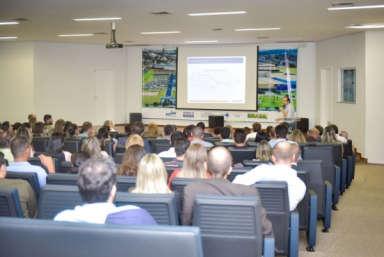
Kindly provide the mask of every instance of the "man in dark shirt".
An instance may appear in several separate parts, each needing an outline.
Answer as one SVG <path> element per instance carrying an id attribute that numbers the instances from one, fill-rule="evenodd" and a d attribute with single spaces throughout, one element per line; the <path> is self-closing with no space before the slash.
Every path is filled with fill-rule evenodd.
<path id="1" fill-rule="evenodd" d="M 208 155 L 207 166 L 208 164 L 208 170 L 212 177 L 211 179 L 207 179 L 200 182 L 192 183 L 184 188 L 183 210 L 182 215 L 182 225 L 191 225 L 192 221 L 193 205 L 197 194 L 217 195 L 228 196 L 254 196 L 258 198 L 259 196 L 256 188 L 248 186 L 233 184 L 226 180 L 227 177 L 231 170 L 232 160 L 230 152 L 224 147 L 216 147 L 211 149 Z M 263 234 L 268 235 L 272 234 L 272 226 L 270 222 L 266 217 L 266 213 L 264 208 L 262 208 L 261 217 L 262 222 Z"/>

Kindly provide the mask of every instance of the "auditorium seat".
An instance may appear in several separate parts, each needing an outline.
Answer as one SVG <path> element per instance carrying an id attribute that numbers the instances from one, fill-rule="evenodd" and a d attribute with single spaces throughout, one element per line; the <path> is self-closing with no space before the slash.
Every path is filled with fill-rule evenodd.
<path id="1" fill-rule="evenodd" d="M 250 159 L 249 160 L 245 160 L 242 162 L 244 166 L 249 167 L 256 167 L 262 164 L 268 164 L 272 162 L 266 161 L 262 161 Z"/>
<path id="2" fill-rule="evenodd" d="M 231 174 L 228 174 L 227 180 L 231 181 L 232 182 L 235 178 L 237 175 L 241 175 L 251 170 L 253 168 L 251 167 L 233 167 L 230 173 Z"/>
<path id="3" fill-rule="evenodd" d="M 193 212 L 193 225 L 200 227 L 203 244 L 204 257 L 262 257 L 274 256 L 274 243 L 273 238 L 267 238 L 263 240 L 261 218 L 261 204 L 257 198 L 253 197 L 238 197 L 200 195 L 196 197 Z M 264 241 L 264 255 L 263 252 L 263 243 Z"/>
<path id="4" fill-rule="evenodd" d="M 124 153 L 118 153 L 116 152 L 113 158 L 114 158 L 114 162 L 117 164 L 122 164 L 123 159 L 124 157 Z"/>
<path id="5" fill-rule="evenodd" d="M 76 206 L 82 204 L 82 200 L 80 195 L 78 191 L 78 186 L 62 185 L 47 185 L 42 188 L 39 200 L 38 207 L 38 219 L 52 219 L 60 212 L 67 209 L 72 209 Z"/>
<path id="6" fill-rule="evenodd" d="M 32 140 L 32 145 L 35 152 L 39 152 L 42 153 L 47 152 L 48 142 L 50 138 L 48 137 L 33 137 Z"/>
<path id="7" fill-rule="evenodd" d="M 148 139 L 148 141 L 151 151 L 151 153 L 155 153 L 157 154 L 161 152 L 169 150 L 170 146 L 171 148 L 170 141 L 167 139 Z"/>
<path id="8" fill-rule="evenodd" d="M 57 174 L 48 174 L 47 179 L 47 184 L 60 185 L 73 185 L 73 186 L 77 185 L 77 181 L 78 175 L 76 174 L 59 174 L 55 173 Z"/>
<path id="9" fill-rule="evenodd" d="M 318 215 L 323 221 L 323 231 L 326 232 L 330 229 L 331 225 L 332 205 L 332 187 L 331 183 L 323 178 L 322 169 L 322 160 L 303 160 L 299 161 L 296 167 L 298 171 L 306 171 L 309 176 L 309 188 L 317 193 L 318 201 Z"/>
<path id="10" fill-rule="evenodd" d="M 241 163 L 245 160 L 247 160 L 255 158 L 256 148 L 252 147 L 243 147 L 241 148 L 237 147 L 233 147 L 231 146 L 227 148 L 230 152 L 232 156 L 233 162 L 233 164 Z"/>
<path id="11" fill-rule="evenodd" d="M 81 142 L 81 140 L 79 139 L 65 139 L 64 142 L 63 150 L 72 153 L 76 153 L 80 152 Z"/>
<path id="12" fill-rule="evenodd" d="M 186 186 L 191 183 L 201 181 L 201 179 L 189 178 L 181 178 L 175 177 L 177 178 L 174 178 L 171 184 L 171 190 L 175 193 L 177 209 L 179 218 L 180 218 L 180 216 L 183 204 L 184 188 Z"/>
<path id="13" fill-rule="evenodd" d="M 17 172 L 7 171 L 6 176 L 7 179 L 21 179 L 26 181 L 30 184 L 36 195 L 36 197 L 39 197 L 40 191 L 40 186 L 37 174 L 34 172 Z"/>
<path id="14" fill-rule="evenodd" d="M 297 211 L 290 212 L 289 208 L 288 189 L 286 182 L 274 181 L 264 181 L 253 184 L 258 190 L 261 200 L 263 206 L 266 210 L 268 219 L 272 222 L 275 241 L 275 250 L 277 255 L 282 255 L 292 257 L 298 257 L 299 227 L 299 216 Z"/>
<path id="15" fill-rule="evenodd" d="M 115 156 L 114 155 L 113 146 L 113 141 L 111 140 L 105 140 L 104 144 L 104 148 L 103 150 L 111 157 Z"/>
<path id="16" fill-rule="evenodd" d="M 0 256 L 15 257 L 35 256 L 42 257 L 104 257 L 108 256 L 119 257 L 157 257 L 161 256 L 172 257 L 203 257 L 203 253 L 200 232 L 199 228 L 193 227 L 165 226 L 123 226 L 60 222 L 55 221 L 7 218 L 0 218 Z"/>
<path id="17" fill-rule="evenodd" d="M 20 202 L 19 195 L 17 189 L 15 188 L 12 189 L 0 188 L 0 216 L 5 217 L 24 217 L 21 207 Z"/>
<path id="18" fill-rule="evenodd" d="M 136 177 L 130 176 L 117 176 L 117 184 L 116 186 L 118 191 L 127 192 L 132 188 L 134 188 L 136 184 Z"/>
<path id="19" fill-rule="evenodd" d="M 215 142 L 214 145 L 216 146 L 220 146 L 227 147 L 234 146 L 234 143 L 230 142 L 224 142 L 218 141 L 220 142 Z"/>
<path id="20" fill-rule="evenodd" d="M 343 151 L 344 149 L 343 155 L 343 159 L 344 157 L 347 161 L 347 188 L 351 185 L 353 178 L 354 180 L 355 166 L 355 156 L 354 154 L 352 140 L 348 140 L 347 143 L 343 144 Z"/>
<path id="21" fill-rule="evenodd" d="M 175 193 L 167 194 L 140 194 L 124 192 L 118 192 L 115 201 L 116 206 L 129 205 L 135 205 L 140 207 L 148 211 L 156 221 L 160 225 L 177 225 L 179 224 L 178 220 L 176 202 Z"/>

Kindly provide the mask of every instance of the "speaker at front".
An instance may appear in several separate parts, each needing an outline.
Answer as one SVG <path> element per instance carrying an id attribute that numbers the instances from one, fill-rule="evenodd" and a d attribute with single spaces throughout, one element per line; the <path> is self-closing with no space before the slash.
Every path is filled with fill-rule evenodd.
<path id="1" fill-rule="evenodd" d="M 224 116 L 209 116 L 209 128 L 224 127 Z"/>

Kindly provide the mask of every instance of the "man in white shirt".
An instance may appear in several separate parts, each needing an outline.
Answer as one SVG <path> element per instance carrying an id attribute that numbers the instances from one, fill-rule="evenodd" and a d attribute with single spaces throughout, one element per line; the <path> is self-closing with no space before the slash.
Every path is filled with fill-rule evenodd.
<path id="1" fill-rule="evenodd" d="M 305 194 L 306 190 L 306 186 L 297 176 L 297 172 L 291 168 L 291 163 L 295 158 L 293 150 L 291 146 L 290 142 L 284 141 L 274 145 L 272 157 L 273 165 L 267 164 L 263 164 L 242 175 L 237 175 L 233 182 L 234 183 L 246 185 L 252 185 L 260 181 L 283 181 L 287 182 L 288 186 L 288 192 L 290 211 L 294 210 L 298 204 L 303 198 Z"/>
<path id="2" fill-rule="evenodd" d="M 282 123 L 275 127 L 276 138 L 273 138 L 268 142 L 271 148 L 274 148 L 275 145 L 280 142 L 285 141 L 286 141 L 287 136 L 288 132 L 288 127 L 286 124 Z"/>
<path id="3" fill-rule="evenodd" d="M 202 145 L 206 148 L 212 148 L 214 145 L 211 143 L 207 141 L 204 141 L 203 138 L 204 136 L 203 131 L 200 127 L 194 126 L 191 132 L 191 144 L 193 144 L 197 143 Z"/>
<path id="4" fill-rule="evenodd" d="M 116 167 L 112 160 L 108 159 L 95 159 L 91 158 L 83 163 L 79 169 L 78 185 L 80 194 L 85 204 L 76 207 L 72 210 L 65 210 L 56 215 L 53 220 L 60 221 L 80 222 L 102 224 L 107 223 L 122 224 L 145 225 L 152 225 L 156 223 L 150 214 L 146 211 L 136 206 L 130 205 L 116 207 L 113 203 L 116 193 Z"/>

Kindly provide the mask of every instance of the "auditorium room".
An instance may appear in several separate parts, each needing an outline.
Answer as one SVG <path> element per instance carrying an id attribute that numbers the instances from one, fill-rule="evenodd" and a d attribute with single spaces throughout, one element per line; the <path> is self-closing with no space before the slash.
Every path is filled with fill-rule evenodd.
<path id="1" fill-rule="evenodd" d="M 384 87 L 382 69 L 384 57 L 384 0 L 334 0 L 204 0 L 108 0 L 2 0 L 0 4 L 0 257 L 106 257 L 235 257 L 382 257 L 384 252 L 384 113 Z"/>

